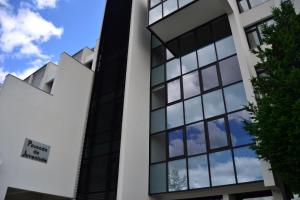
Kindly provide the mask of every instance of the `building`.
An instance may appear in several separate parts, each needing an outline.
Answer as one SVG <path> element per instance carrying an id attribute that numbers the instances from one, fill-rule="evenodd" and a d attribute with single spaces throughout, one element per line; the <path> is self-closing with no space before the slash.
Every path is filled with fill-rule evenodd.
<path id="1" fill-rule="evenodd" d="M 94 50 L 85 49 L 72 57 L 63 53 L 59 69 L 51 63 L 22 82 L 11 76 L 7 78 L 0 93 L 0 125 L 1 129 L 0 152 L 0 199 L 9 198 L 20 190 L 56 196 L 44 197 L 51 199 L 58 198 L 85 200 L 149 200 L 160 199 L 173 200 L 186 199 L 195 200 L 202 199 L 223 200 L 236 199 L 289 199 L 288 194 L 272 172 L 269 163 L 258 159 L 255 154 L 249 147 L 254 141 L 242 128 L 242 119 L 250 118 L 242 106 L 254 100 L 250 78 L 258 74 L 254 67 L 258 59 L 249 51 L 261 43 L 261 24 L 272 24 L 271 8 L 280 5 L 281 0 L 111 0 L 106 2 L 106 9 L 99 43 Z M 21 157 L 22 147 L 28 145 L 26 138 L 32 140 L 40 148 L 50 151 L 46 164 Z M 293 0 L 296 11 L 300 12 L 300 0 Z"/>

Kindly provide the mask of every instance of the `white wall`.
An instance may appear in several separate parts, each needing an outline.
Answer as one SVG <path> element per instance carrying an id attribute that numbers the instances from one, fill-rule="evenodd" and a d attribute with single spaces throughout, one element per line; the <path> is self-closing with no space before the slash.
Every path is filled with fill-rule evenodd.
<path id="1" fill-rule="evenodd" d="M 149 155 L 149 120 L 150 86 L 150 32 L 146 29 L 147 23 L 147 0 L 133 0 L 132 4 L 131 25 L 129 43 L 125 93 L 121 142 L 119 172 L 117 196 L 117 200 L 148 200 L 148 171 L 149 163 L 148 159 Z"/>
<path id="2" fill-rule="evenodd" d="M 85 67 L 65 53 L 61 55 L 59 67 L 52 91 L 52 96 L 8 74 L 0 94 L 0 153 L 3 163 L 0 167 L 0 200 L 3 200 L 3 196 L 7 187 L 11 187 L 26 190 L 72 198 L 74 195 L 74 190 L 77 172 L 80 162 L 80 153 L 84 135 L 93 79 L 93 72 Z M 28 138 L 51 146 L 50 155 L 47 164 L 42 163 L 20 157 L 25 138 Z"/>

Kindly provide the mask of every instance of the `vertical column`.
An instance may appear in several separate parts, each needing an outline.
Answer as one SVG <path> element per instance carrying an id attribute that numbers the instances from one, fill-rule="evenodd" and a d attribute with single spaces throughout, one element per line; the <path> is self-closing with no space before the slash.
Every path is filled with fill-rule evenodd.
<path id="1" fill-rule="evenodd" d="M 7 187 L 2 185 L 0 185 L 0 200 L 4 200 L 6 195 Z"/>
<path id="2" fill-rule="evenodd" d="M 117 200 L 148 200 L 148 172 L 149 164 L 148 160 L 149 154 L 149 119 L 150 71 L 150 35 L 146 28 L 147 24 L 147 0 L 132 0 L 132 7 L 130 31 L 128 54 L 124 103 L 120 157 L 118 185 Z"/>

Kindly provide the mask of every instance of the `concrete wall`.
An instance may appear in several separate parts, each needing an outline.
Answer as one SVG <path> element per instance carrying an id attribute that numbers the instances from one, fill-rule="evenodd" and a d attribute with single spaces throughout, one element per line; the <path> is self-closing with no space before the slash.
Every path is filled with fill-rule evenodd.
<path id="1" fill-rule="evenodd" d="M 149 142 L 149 114 L 150 92 L 150 32 L 146 29 L 147 23 L 147 4 L 148 0 L 133 0 L 132 3 L 131 26 L 129 42 L 126 81 L 124 104 L 120 157 L 119 174 L 117 196 L 117 200 L 144 200 L 149 199 L 148 194 Z"/>
<path id="2" fill-rule="evenodd" d="M 13 76 L 8 75 L 0 93 L 0 156 L 3 163 L 0 167 L 0 200 L 3 200 L 7 187 L 15 188 L 65 197 L 73 198 L 77 172 L 79 165 L 80 152 L 84 136 L 92 85 L 93 72 L 68 55 L 62 54 L 51 95 L 40 90 Z M 24 143 L 25 137 L 51 146 L 50 155 L 47 164 L 42 163 L 20 157 Z"/>

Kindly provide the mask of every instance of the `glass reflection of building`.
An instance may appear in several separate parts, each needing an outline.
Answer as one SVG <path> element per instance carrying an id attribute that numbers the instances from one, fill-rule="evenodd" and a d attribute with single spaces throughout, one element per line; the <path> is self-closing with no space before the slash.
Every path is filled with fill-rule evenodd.
<path id="1" fill-rule="evenodd" d="M 262 181 L 262 176 L 259 161 L 255 153 L 249 146 L 255 141 L 244 129 L 244 120 L 249 120 L 249 115 L 244 107 L 247 103 L 245 91 L 231 31 L 227 16 L 222 16 L 193 30 L 186 33 L 164 45 L 152 34 L 151 67 L 151 87 L 150 158 L 150 194 L 154 194 L 186 190 L 197 189 L 251 182 Z"/>

